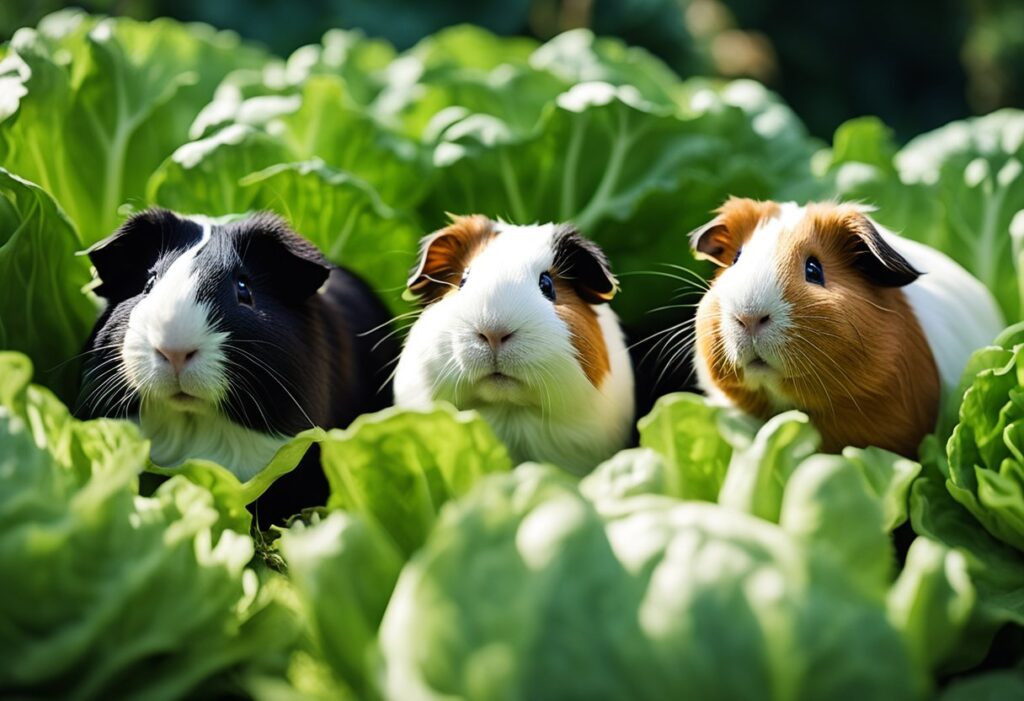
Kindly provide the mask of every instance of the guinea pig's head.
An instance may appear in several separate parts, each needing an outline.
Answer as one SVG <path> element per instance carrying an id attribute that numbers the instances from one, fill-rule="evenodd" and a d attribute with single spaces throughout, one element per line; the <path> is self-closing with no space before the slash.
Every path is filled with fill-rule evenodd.
<path id="1" fill-rule="evenodd" d="M 908 359 L 901 356 L 910 324 L 917 326 L 899 288 L 917 280 L 919 272 L 890 245 L 857 206 L 825 203 L 800 206 L 733 198 L 720 207 L 717 217 L 690 235 L 695 254 L 720 266 L 697 310 L 697 359 L 714 384 L 752 413 L 765 414 L 786 405 L 809 410 L 828 406 L 834 400 L 845 400 L 888 374 L 878 373 L 878 367 L 903 367 Z"/>
<path id="2" fill-rule="evenodd" d="M 94 340 L 95 353 L 86 362 L 83 400 L 98 414 L 153 410 L 215 414 L 265 433 L 291 433 L 311 425 L 303 406 L 301 363 L 312 342 L 307 301 L 327 279 L 331 268 L 317 249 L 292 231 L 282 219 L 265 213 L 224 225 L 181 217 L 157 208 L 133 216 L 116 233 L 87 251 L 100 281 L 94 291 L 109 302 Z"/>
<path id="3" fill-rule="evenodd" d="M 429 348 L 433 397 L 468 407 L 484 404 L 512 404 L 553 409 L 603 385 L 611 368 L 599 307 L 613 298 L 618 285 L 601 250 L 569 225 L 513 226 L 476 215 L 454 218 L 451 225 L 423 239 L 420 261 L 409 279 L 409 289 L 426 306 L 414 330 Z"/>

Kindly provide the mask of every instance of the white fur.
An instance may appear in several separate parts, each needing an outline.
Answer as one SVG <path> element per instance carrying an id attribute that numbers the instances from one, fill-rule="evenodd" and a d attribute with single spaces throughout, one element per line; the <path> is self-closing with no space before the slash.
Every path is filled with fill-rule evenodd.
<path id="1" fill-rule="evenodd" d="M 1003 321 L 993 296 L 980 282 L 947 256 L 925 245 L 899 236 L 872 221 L 882 236 L 922 274 L 917 280 L 902 288 L 924 332 L 936 362 L 944 389 L 955 387 L 972 351 L 989 344 L 1003 328 Z M 761 222 L 745 246 L 737 263 L 722 272 L 715 284 L 722 311 L 721 327 L 726 354 L 732 362 L 746 363 L 756 354 L 772 364 L 789 328 L 791 308 L 783 298 L 776 253 L 780 234 L 796 226 L 806 214 L 806 209 L 793 203 L 783 203 L 777 216 Z M 741 313 L 771 315 L 772 323 L 761 337 L 751 339 L 733 317 Z M 715 388 L 703 363 L 697 362 L 698 381 L 714 400 L 727 404 L 728 400 Z M 775 373 L 746 370 L 745 375 L 751 382 L 765 386 L 772 397 L 781 397 L 781 393 L 772 389 Z M 779 409 L 790 408 L 780 399 Z"/>
<path id="2" fill-rule="evenodd" d="M 167 402 L 149 401 L 140 413 L 140 427 L 151 442 L 151 460 L 158 465 L 173 466 L 192 458 L 209 460 L 224 466 L 242 481 L 248 480 L 262 470 L 270 461 L 276 452 L 288 442 L 288 437 L 254 431 L 232 422 L 210 406 L 204 405 L 182 410 Z"/>
<path id="3" fill-rule="evenodd" d="M 554 306 L 538 289 L 538 276 L 553 265 L 554 225 L 518 226 L 500 224 L 499 233 L 473 261 L 464 287 L 428 306 L 412 328 L 397 367 L 394 386 L 397 406 L 420 408 L 436 400 L 448 401 L 461 409 L 477 409 L 507 445 L 514 459 L 548 461 L 582 474 L 625 445 L 631 432 L 634 409 L 632 367 L 616 316 L 607 305 L 595 305 L 612 367 L 599 388 L 593 387 L 577 360 L 567 325 L 557 316 Z M 489 346 L 478 338 L 478 333 L 488 328 L 514 332 L 495 358 Z M 487 377 L 496 370 L 519 381 L 515 383 L 497 382 Z"/>
<path id="4" fill-rule="evenodd" d="M 756 357 L 770 362 L 779 360 L 779 349 L 790 326 L 791 306 L 783 297 L 783 289 L 775 265 L 765 263 L 776 259 L 780 233 L 792 224 L 797 215 L 791 208 L 783 207 L 779 217 L 763 223 L 753 237 L 743 246 L 739 259 L 721 274 L 715 284 L 721 309 L 720 326 L 725 343 L 724 350 L 732 364 L 745 364 Z M 754 336 L 748 333 L 736 318 L 745 316 L 755 318 L 769 315 L 771 322 L 763 331 Z M 755 384 L 771 384 L 773 375 L 751 372 L 748 379 Z"/>
<path id="5" fill-rule="evenodd" d="M 131 312 L 121 352 L 125 376 L 129 386 L 140 395 L 140 425 L 151 442 L 151 459 L 157 464 L 171 466 L 190 458 L 202 458 L 220 463 L 242 479 L 247 479 L 263 468 L 286 438 L 247 429 L 225 418 L 218 408 L 228 389 L 223 343 L 228 340 L 228 334 L 213 330 L 210 308 L 196 299 L 197 271 L 194 264 L 195 257 L 210 240 L 211 224 L 204 223 L 202 240 L 176 259 Z M 196 350 L 196 354 L 178 376 L 158 352 L 158 348 L 178 350 Z M 191 395 L 192 399 L 175 398 L 181 391 Z"/>

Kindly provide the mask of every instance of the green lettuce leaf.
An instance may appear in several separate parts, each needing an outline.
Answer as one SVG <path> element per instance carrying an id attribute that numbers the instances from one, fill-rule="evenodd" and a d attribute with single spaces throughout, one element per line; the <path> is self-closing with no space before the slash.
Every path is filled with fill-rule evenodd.
<path id="1" fill-rule="evenodd" d="M 91 18 L 79 13 L 67 13 L 35 30 L 21 29 L 11 41 L 11 50 L 0 66 L 0 75 L 19 78 L 21 96 L 16 105 L 9 104 L 0 114 L 0 158 L 7 169 L 40 184 L 56 199 L 78 230 L 86 247 L 110 233 L 119 224 L 118 207 L 126 201 L 141 201 L 149 174 L 186 138 L 191 121 L 211 97 L 218 81 L 232 69 L 259 65 L 266 59 L 262 53 L 239 42 L 237 36 L 200 25 L 182 25 L 165 18 L 144 24 L 129 19 Z"/>
<path id="2" fill-rule="evenodd" d="M 595 508 L 565 476 L 548 468 L 526 465 L 509 475 L 492 476 L 444 512 L 436 529 L 402 573 L 381 627 L 384 693 L 390 698 L 664 698 L 668 695 L 707 699 L 919 698 L 923 680 L 899 631 L 889 623 L 881 591 L 866 594 L 850 583 L 849 572 L 771 523 L 713 505 L 642 496 Z"/>
<path id="3" fill-rule="evenodd" d="M 893 550 L 882 514 L 881 501 L 874 495 L 863 474 L 855 466 L 838 455 L 815 455 L 800 463 L 786 483 L 781 508 L 776 518 L 782 528 L 809 546 L 819 548 L 822 557 L 832 558 L 842 563 L 849 573 L 850 579 L 862 585 L 866 592 L 876 591 L 887 584 L 894 564 Z"/>
<path id="4" fill-rule="evenodd" d="M 961 644 L 949 663 L 951 671 L 966 669 L 978 663 L 984 656 L 996 631 L 1006 623 L 1024 626 L 1024 554 L 992 536 L 972 514 L 952 497 L 945 484 L 946 479 L 942 471 L 944 459 L 936 442 L 925 443 L 923 472 L 911 488 L 910 519 L 915 532 L 956 550 L 966 558 L 968 572 L 976 592 L 976 605 Z"/>
<path id="5" fill-rule="evenodd" d="M 928 668 L 939 668 L 963 641 L 960 637 L 968 623 L 975 601 L 975 591 L 971 582 L 965 557 L 960 553 L 922 536 L 913 542 L 908 552 L 904 568 L 889 594 L 887 602 L 890 618 L 896 626 L 905 632 L 913 654 L 921 666 Z"/>
<path id="6" fill-rule="evenodd" d="M 355 516 L 341 512 L 332 512 L 325 520 L 309 528 L 296 525 L 286 531 L 281 538 L 281 548 L 320 656 L 330 665 L 338 683 L 351 689 L 358 698 L 366 698 L 372 688 L 372 653 L 379 624 L 405 559 L 389 539 L 374 526 Z"/>
<path id="7" fill-rule="evenodd" d="M 233 672 L 290 643 L 296 633 L 271 599 L 261 594 L 254 572 L 245 569 L 254 551 L 250 538 L 227 530 L 215 538 L 211 529 L 219 517 L 208 492 L 178 477 L 166 482 L 151 499 L 137 496 L 137 476 L 144 466 L 148 447 L 131 423 L 105 420 L 78 422 L 44 389 L 27 386 L 29 365 L 22 355 L 0 354 L 3 402 L 0 406 L 0 574 L 6 589 L 0 604 L 0 644 L 8 661 L 0 670 L 0 688 L 13 697 L 87 699 L 170 699 L 230 692 Z"/>
<path id="8" fill-rule="evenodd" d="M 733 456 L 718 499 L 720 504 L 778 523 L 785 487 L 790 477 L 801 462 L 816 452 L 820 444 L 820 436 L 811 424 L 808 417 L 800 412 L 790 411 L 772 418 L 760 429 L 749 447 Z"/>
<path id="9" fill-rule="evenodd" d="M 706 399 L 695 394 L 679 393 L 660 398 L 651 413 L 639 420 L 640 446 L 655 450 L 663 456 L 665 461 L 665 487 L 656 492 L 677 498 L 717 501 L 734 449 L 749 444 L 757 427 L 754 422 L 737 411 L 708 403 Z"/>
<path id="10" fill-rule="evenodd" d="M 359 106 L 350 101 L 344 81 L 333 75 L 314 75 L 293 92 L 277 95 L 259 95 L 243 99 L 230 89 L 220 91 L 204 120 L 221 124 L 219 128 L 179 148 L 150 177 L 147 192 L 148 201 L 179 211 L 224 216 L 255 210 L 272 210 L 286 217 L 297 230 L 321 248 L 330 260 L 354 270 L 374 286 L 396 312 L 408 309 L 400 297 L 422 229 L 407 211 L 422 198 L 430 179 L 425 177 L 419 151 L 414 144 L 382 128 Z"/>
<path id="11" fill-rule="evenodd" d="M 1024 111 L 1005 109 L 988 115 L 952 123 L 912 140 L 890 159 L 894 149 L 890 133 L 875 120 L 861 119 L 845 124 L 837 131 L 830 169 L 840 196 L 862 200 L 878 207 L 876 218 L 883 224 L 907 236 L 940 249 L 978 277 L 995 296 L 1008 320 L 1015 321 L 1022 318 L 1021 256 L 1024 245 L 1024 169 Z"/>
<path id="12" fill-rule="evenodd" d="M 1024 323 L 1006 330 L 991 348 L 981 350 L 973 357 L 968 369 L 975 375 L 964 380 L 970 383 L 959 411 L 960 422 L 954 429 L 948 445 L 949 469 L 948 489 L 955 499 L 966 507 L 991 534 L 1020 550 L 1024 550 Z"/>
<path id="13" fill-rule="evenodd" d="M 90 279 L 87 261 L 74 255 L 82 246 L 76 231 L 50 196 L 38 186 L 0 168 L 0 279 L 4 280 L 4 292 L 0 299 L 0 349 L 16 350 L 27 354 L 40 372 L 40 380 L 56 392 L 65 402 L 73 403 L 79 383 L 80 366 L 77 357 L 86 339 L 97 312 L 96 304 L 81 292 Z"/>
<path id="14" fill-rule="evenodd" d="M 482 476 L 494 472 L 508 471 L 512 466 L 506 449 L 494 435 L 488 425 L 474 412 L 458 412 L 446 404 L 429 411 L 414 411 L 395 408 L 358 418 L 347 430 L 331 430 L 322 446 L 322 460 L 331 490 L 328 507 L 344 509 L 360 516 L 387 534 L 404 556 L 408 556 L 423 543 L 444 503 L 465 494 Z"/>

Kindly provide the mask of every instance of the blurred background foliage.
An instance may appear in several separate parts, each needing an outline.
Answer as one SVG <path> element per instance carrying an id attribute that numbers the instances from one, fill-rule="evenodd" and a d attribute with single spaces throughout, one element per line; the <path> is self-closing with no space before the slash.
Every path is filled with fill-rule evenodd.
<path id="1" fill-rule="evenodd" d="M 150 19 L 162 15 L 234 30 L 284 56 L 301 45 L 318 42 L 327 27 L 359 28 L 371 36 L 387 38 L 401 50 L 445 26 L 470 22 L 502 35 L 528 35 L 544 40 L 570 28 L 588 27 L 601 35 L 613 35 L 656 53 L 682 76 L 754 77 L 783 96 L 816 136 L 829 140 L 837 126 L 853 116 L 876 115 L 893 128 L 899 142 L 953 120 L 1007 106 L 1024 106 L 1024 3 L 1020 0 L 834 0 L 830 2 L 782 2 L 775 0 L 326 0 L 83 0 L 76 4 L 91 12 Z M 46 14 L 70 4 L 56 0 L 4 0 L 0 5 L 0 42 L 8 39 L 18 27 L 34 25 Z"/>

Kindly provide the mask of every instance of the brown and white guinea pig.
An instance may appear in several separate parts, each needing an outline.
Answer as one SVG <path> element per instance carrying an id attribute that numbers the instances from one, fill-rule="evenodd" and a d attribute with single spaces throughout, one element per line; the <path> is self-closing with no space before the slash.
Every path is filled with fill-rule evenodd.
<path id="1" fill-rule="evenodd" d="M 568 225 L 515 226 L 478 215 L 454 218 L 451 225 L 423 239 L 420 260 L 409 281 L 409 289 L 425 306 L 408 337 L 395 374 L 396 405 L 419 408 L 439 399 L 480 413 L 507 445 L 514 460 L 548 461 L 578 473 L 585 472 L 626 445 L 631 435 L 634 412 L 632 367 L 617 318 L 608 305 L 618 287 L 602 251 Z"/>
<path id="2" fill-rule="evenodd" d="M 991 342 L 1004 325 L 990 291 L 951 259 L 926 245 L 892 234 L 867 216 L 863 207 L 837 203 L 794 204 L 731 198 L 717 212 L 717 217 L 690 235 L 696 255 L 721 266 L 698 307 L 696 322 L 696 362 L 700 384 L 708 393 L 762 419 L 790 407 L 806 412 L 823 436 L 823 449 L 836 452 L 845 446 L 879 446 L 906 456 L 915 456 L 921 439 L 934 429 L 943 388 L 955 387 L 972 351 Z"/>
<path id="3" fill-rule="evenodd" d="M 399 351 L 385 340 L 390 314 L 369 287 L 353 273 L 331 266 L 316 247 L 292 231 L 281 218 L 263 213 L 222 226 L 155 208 L 132 217 L 116 233 L 87 251 L 99 280 L 94 292 L 108 302 L 87 343 L 78 413 L 84 417 L 110 416 L 135 418 L 151 442 L 151 460 L 168 467 L 192 457 L 216 461 L 244 481 L 259 472 L 292 435 L 313 426 L 343 427 L 361 413 L 390 405 L 390 388 L 381 388 L 387 376 L 385 366 Z M 274 484 L 259 502 L 260 522 L 267 524 L 325 501 L 328 487 L 314 456 Z"/>

